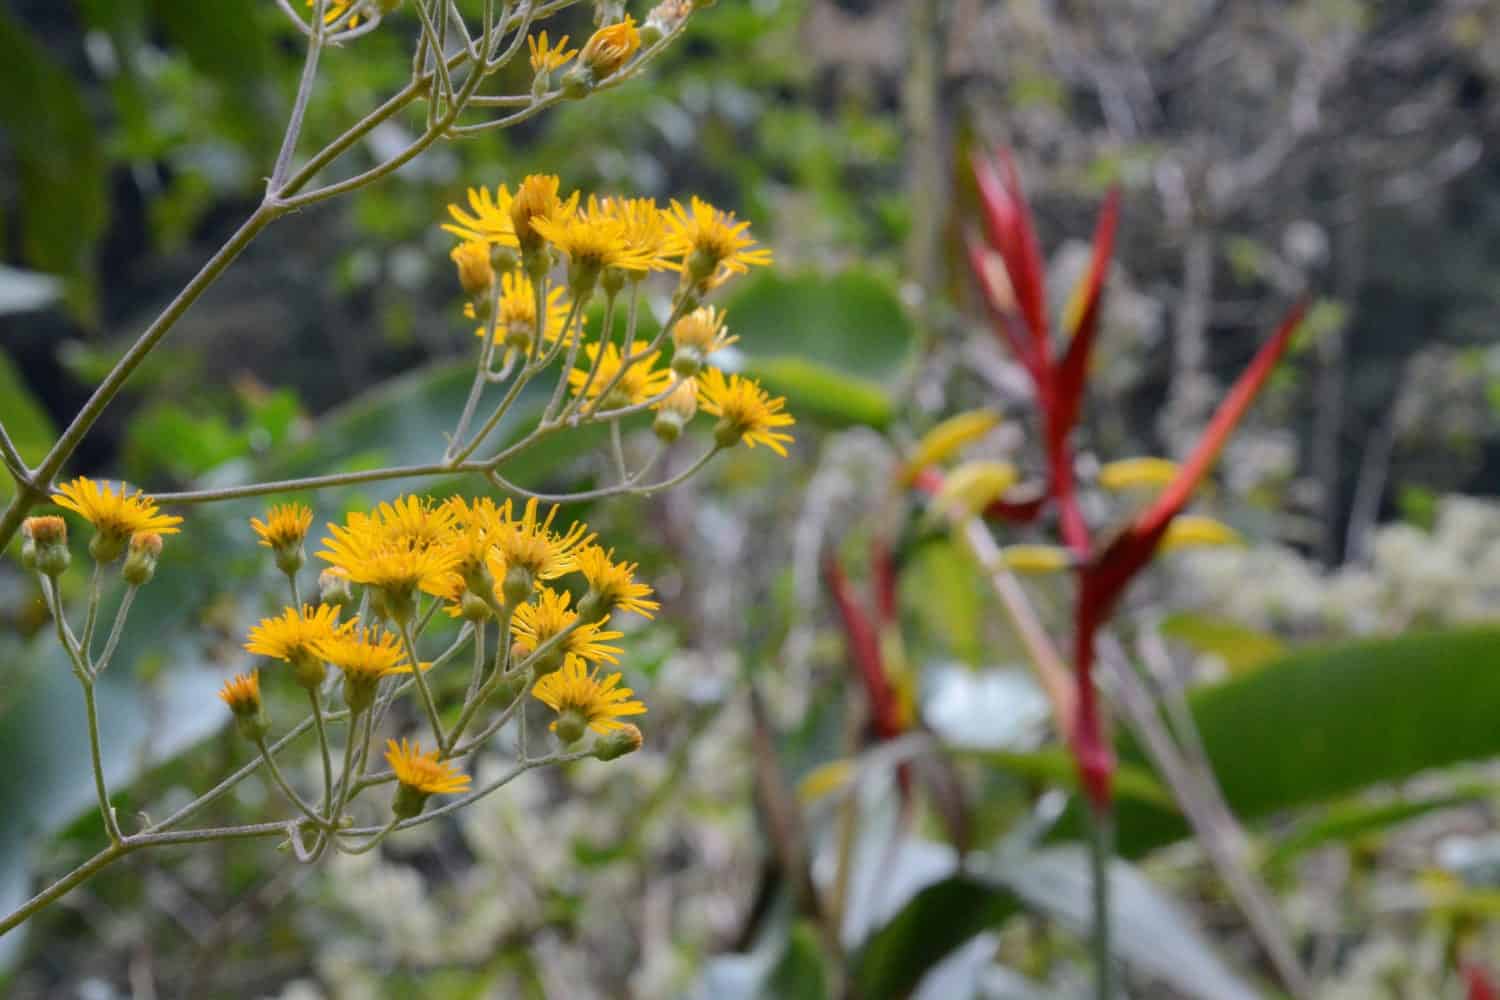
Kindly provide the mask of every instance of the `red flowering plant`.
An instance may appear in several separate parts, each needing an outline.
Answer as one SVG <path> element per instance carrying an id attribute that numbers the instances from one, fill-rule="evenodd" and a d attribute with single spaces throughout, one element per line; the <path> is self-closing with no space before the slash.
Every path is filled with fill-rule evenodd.
<path id="1" fill-rule="evenodd" d="M 1043 473 L 1041 484 L 1018 497 L 1018 473 L 1006 463 L 978 461 L 945 474 L 938 464 L 969 440 L 988 432 L 994 421 L 979 413 L 950 419 L 926 438 L 898 475 L 897 487 L 931 499 L 933 508 L 954 518 L 1020 524 L 1055 516 L 1061 547 L 1046 547 L 1046 557 L 1076 576 L 1071 623 L 1072 669 L 1065 667 L 1045 636 L 1026 642 L 1070 750 L 1097 830 L 1095 880 L 1103 887 L 1116 763 L 1095 681 L 1096 640 L 1130 584 L 1168 542 L 1193 539 L 1207 519 L 1178 519 L 1289 345 L 1305 310 L 1295 306 L 1237 379 L 1181 464 L 1151 460 L 1160 491 L 1121 528 L 1103 530 L 1089 521 L 1079 495 L 1074 441 L 1102 311 L 1120 213 L 1119 192 L 1111 190 L 1099 212 L 1087 271 L 1062 316 L 1063 337 L 1055 339 L 1050 324 L 1042 255 L 1031 213 L 1011 157 L 1002 153 L 972 162 L 984 227 L 966 237 L 965 250 L 989 324 L 1025 374 L 1037 409 Z M 862 608 L 836 561 L 825 563 L 825 575 L 868 706 L 872 740 L 887 740 L 920 723 L 903 692 L 910 682 L 895 676 L 880 632 L 895 630 L 898 555 L 878 541 L 870 561 L 878 612 L 872 619 Z M 1107 954 L 1103 919 L 1096 927 L 1096 944 Z M 980 527 L 990 553 L 1004 556 Z"/>

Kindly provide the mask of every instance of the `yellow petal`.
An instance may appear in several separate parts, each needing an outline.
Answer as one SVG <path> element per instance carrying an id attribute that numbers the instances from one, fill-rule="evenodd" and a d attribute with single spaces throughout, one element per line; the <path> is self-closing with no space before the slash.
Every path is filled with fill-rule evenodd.
<path id="1" fill-rule="evenodd" d="M 1072 557 L 1068 550 L 1060 546 L 1037 544 L 1019 544 L 1005 547 L 1002 551 L 1002 560 L 1009 569 L 1019 574 L 1034 575 L 1050 574 L 1065 571 L 1072 566 Z"/>
<path id="2" fill-rule="evenodd" d="M 989 410 L 973 410 L 956 415 L 941 422 L 933 428 L 919 441 L 913 454 L 903 469 L 902 482 L 908 485 L 922 469 L 941 462 L 955 454 L 965 445 L 982 437 L 991 431 L 1001 420 L 999 414 Z"/>
<path id="3" fill-rule="evenodd" d="M 1184 515 L 1176 517 L 1169 526 L 1161 542 L 1160 551 L 1167 552 L 1193 547 L 1243 545 L 1243 540 L 1235 530 L 1222 522 L 1203 516 Z"/>
<path id="4" fill-rule="evenodd" d="M 1138 457 L 1107 463 L 1099 470 L 1098 484 L 1105 489 L 1118 492 L 1137 489 L 1158 489 L 1168 484 L 1179 470 L 1177 464 L 1168 459 L 1153 457 Z"/>
<path id="5" fill-rule="evenodd" d="M 937 507 L 952 516 L 977 514 L 993 501 L 1000 498 L 1017 483 L 1020 474 L 1011 463 L 998 461 L 976 461 L 960 465 L 947 476 L 936 498 Z"/>
<path id="6" fill-rule="evenodd" d="M 798 787 L 798 797 L 803 804 L 809 804 L 840 790 L 852 779 L 855 769 L 853 760 L 849 758 L 842 758 L 819 766 L 804 776 Z"/>

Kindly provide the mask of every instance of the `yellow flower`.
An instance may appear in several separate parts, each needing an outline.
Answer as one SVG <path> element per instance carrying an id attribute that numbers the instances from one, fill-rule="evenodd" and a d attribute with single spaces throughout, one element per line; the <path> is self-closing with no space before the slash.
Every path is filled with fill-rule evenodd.
<path id="1" fill-rule="evenodd" d="M 433 505 L 419 497 L 410 496 L 379 505 L 374 515 L 352 512 L 343 526 L 329 524 L 333 539 L 325 539 L 318 557 L 346 571 L 352 581 L 380 588 L 393 596 L 408 594 L 415 588 L 440 596 L 452 592 L 459 557 L 449 546 L 455 518 L 453 510 L 445 505 Z"/>
<path id="2" fill-rule="evenodd" d="M 566 592 L 559 592 L 543 586 L 536 602 L 520 604 L 515 610 L 511 626 L 512 636 L 520 654 L 528 656 L 544 643 L 565 631 L 579 619 L 579 613 L 569 607 L 571 596 Z M 579 624 L 555 648 L 558 652 L 576 655 L 586 661 L 617 663 L 622 649 L 607 642 L 624 636 L 620 631 L 602 630 L 603 621 Z"/>
<path id="3" fill-rule="evenodd" d="M 597 212 L 622 222 L 624 239 L 631 252 L 645 257 L 649 270 L 667 270 L 675 267 L 665 256 L 668 245 L 668 235 L 665 216 L 653 198 L 605 198 L 596 207 L 594 199 L 590 198 L 589 213 Z"/>
<path id="4" fill-rule="evenodd" d="M 456 266 L 461 286 L 465 294 L 472 297 L 488 293 L 492 286 L 495 277 L 488 243 L 482 240 L 471 239 L 465 241 L 451 251 L 450 256 Z"/>
<path id="5" fill-rule="evenodd" d="M 386 759 L 400 784 L 411 788 L 424 795 L 460 793 L 469 790 L 471 778 L 439 760 L 438 750 L 423 755 L 419 742 L 409 742 L 404 739 L 398 744 L 394 739 L 387 741 Z"/>
<path id="6" fill-rule="evenodd" d="M 787 455 L 784 444 L 793 441 L 792 436 L 776 429 L 795 424 L 794 418 L 784 412 L 785 399 L 781 397 L 772 398 L 755 382 L 736 375 L 726 376 L 716 368 L 705 369 L 700 381 L 700 401 L 704 411 L 720 418 L 715 434 L 719 445 L 728 447 L 742 440 L 748 447 L 763 443 L 780 456 Z"/>
<path id="7" fill-rule="evenodd" d="M 338 622 L 340 607 L 324 604 L 316 607 L 305 605 L 300 609 L 286 608 L 279 617 L 266 618 L 251 629 L 244 647 L 248 652 L 290 662 L 314 653 L 320 643 L 352 629 L 356 623 L 356 619 L 342 624 Z"/>
<path id="8" fill-rule="evenodd" d="M 738 341 L 738 337 L 729 334 L 724 327 L 724 312 L 709 306 L 700 308 L 680 318 L 673 328 L 672 335 L 676 349 L 696 351 L 701 358 Z"/>
<path id="9" fill-rule="evenodd" d="M 259 539 L 260 546 L 276 549 L 293 548 L 301 544 L 312 522 L 313 514 L 312 509 L 300 504 L 272 505 L 267 511 L 265 521 L 252 517 L 249 523 Z"/>
<path id="10" fill-rule="evenodd" d="M 658 351 L 652 353 L 631 364 L 611 393 L 610 404 L 627 405 L 645 402 L 665 391 L 673 384 L 674 376 L 670 370 L 655 368 L 660 356 Z M 584 345 L 587 362 L 569 372 L 568 381 L 574 395 L 579 394 L 588 382 L 587 398 L 596 399 L 621 370 L 623 359 L 622 353 L 614 343 L 610 342 L 603 347 L 603 354 L 598 363 L 598 370 L 590 384 L 588 374 L 600 352 L 598 343 Z"/>
<path id="11" fill-rule="evenodd" d="M 553 71 L 565 64 L 577 54 L 577 50 L 564 50 L 570 37 L 564 34 L 554 46 L 549 44 L 548 31 L 544 30 L 537 35 L 527 37 L 530 54 L 530 65 L 535 74 Z"/>
<path id="12" fill-rule="evenodd" d="M 565 201 L 559 197 L 560 179 L 555 175 L 533 175 L 524 178 L 509 206 L 511 231 L 516 234 L 523 252 L 539 251 L 544 236 L 537 227 L 538 223 L 557 224 L 569 219 L 576 213 L 579 196 L 576 191 Z"/>
<path id="13" fill-rule="evenodd" d="M 585 524 L 574 522 L 565 533 L 558 535 L 550 529 L 559 508 L 555 505 L 550 507 L 544 518 L 538 518 L 538 500 L 533 498 L 528 501 L 521 521 L 511 520 L 497 532 L 496 547 L 507 568 L 507 575 L 519 570 L 529 576 L 533 583 L 553 579 L 574 570 L 576 550 L 592 539 Z M 508 520 L 510 516 L 510 504 L 508 500 L 500 509 Z M 506 598 L 519 603 L 513 594 Z M 531 588 L 529 584 L 525 590 L 529 594 Z"/>
<path id="14" fill-rule="evenodd" d="M 487 188 L 468 188 L 467 197 L 470 213 L 456 203 L 448 204 L 448 211 L 454 222 L 443 224 L 441 228 L 465 241 L 479 241 L 489 245 L 518 246 L 511 214 L 513 199 L 506 185 L 500 184 L 492 196 Z"/>
<path id="15" fill-rule="evenodd" d="M 579 611 L 587 619 L 600 620 L 612 610 L 631 611 L 650 619 L 660 603 L 649 599 L 652 592 L 651 586 L 634 581 L 637 564 L 613 561 L 613 549 L 607 551 L 598 545 L 587 545 L 578 551 L 575 557 L 576 568 L 586 579 L 590 588 L 589 593 L 580 604 Z"/>
<path id="16" fill-rule="evenodd" d="M 1159 550 L 1163 553 L 1196 547 L 1238 546 L 1243 544 L 1243 539 L 1233 528 L 1213 518 L 1193 515 L 1179 515 L 1171 521 L 1159 545 Z"/>
<path id="17" fill-rule="evenodd" d="M 339 669 L 347 679 L 372 683 L 388 675 L 411 673 L 411 666 L 401 642 L 396 633 L 373 626 L 362 630 L 344 630 L 318 642 L 314 648 L 316 654 Z"/>
<path id="18" fill-rule="evenodd" d="M 640 47 L 641 39 L 633 17 L 627 16 L 624 21 L 598 29 L 586 43 L 579 56 L 580 63 L 589 68 L 596 80 L 600 80 L 613 74 L 627 62 Z"/>
<path id="19" fill-rule="evenodd" d="M 626 222 L 605 212 L 596 203 L 591 210 L 571 213 L 558 218 L 532 217 L 530 228 L 569 256 L 571 278 L 591 289 L 593 280 L 604 267 L 615 267 L 627 271 L 647 272 L 653 265 L 653 254 L 632 244 Z"/>
<path id="20" fill-rule="evenodd" d="M 1166 486 L 1177 475 L 1178 465 L 1169 459 L 1155 457 L 1141 457 L 1108 462 L 1099 469 L 1098 482 L 1102 488 L 1117 492 L 1139 489 L 1154 489 Z"/>
<path id="21" fill-rule="evenodd" d="M 1014 465 L 1008 462 L 992 460 L 977 460 L 961 464 L 946 477 L 933 503 L 950 516 L 973 516 L 978 514 L 993 502 L 1002 498 L 1020 479 L 1020 474 Z"/>
<path id="22" fill-rule="evenodd" d="M 590 730 L 603 735 L 624 725 L 618 718 L 643 714 L 648 710 L 643 703 L 632 699 L 633 689 L 618 686 L 622 675 L 615 672 L 600 680 L 597 670 L 590 670 L 581 658 L 570 655 L 561 670 L 542 677 L 534 685 L 532 694 L 562 717 L 574 713 Z M 557 730 L 560 719 L 553 722 L 551 728 Z"/>
<path id="23" fill-rule="evenodd" d="M 248 674 L 240 674 L 225 683 L 219 692 L 219 696 L 236 715 L 250 715 L 259 712 L 261 705 L 261 697 L 258 670 Z"/>
<path id="24" fill-rule="evenodd" d="M 1060 572 L 1068 569 L 1074 565 L 1074 559 L 1069 550 L 1060 546 L 1040 544 L 1017 544 L 1004 547 L 1001 552 L 1002 560 L 1008 569 L 1016 573 L 1028 575 L 1042 575 Z"/>
<path id="25" fill-rule="evenodd" d="M 508 272 L 502 276 L 502 287 L 497 318 L 497 340 L 503 343 L 528 344 L 536 326 L 536 302 L 534 286 L 529 278 L 518 272 Z M 564 287 L 558 283 L 548 290 L 545 303 L 546 323 L 543 333 L 544 342 L 553 343 L 561 336 L 570 308 Z M 465 303 L 464 315 L 471 319 L 478 319 L 472 303 Z M 475 335 L 481 339 L 487 334 L 486 326 L 481 324 L 475 328 Z"/>
<path id="26" fill-rule="evenodd" d="M 63 486 L 50 498 L 54 504 L 77 513 L 91 523 L 98 534 L 116 548 L 137 532 L 154 532 L 158 534 L 176 534 L 183 519 L 179 516 L 160 514 L 155 501 L 140 492 L 128 495 L 122 486 L 118 491 L 110 483 L 101 483 L 81 476 Z"/>
<path id="27" fill-rule="evenodd" d="M 902 484 L 910 484 L 923 469 L 940 463 L 955 454 L 966 445 L 987 435 L 1000 421 L 1000 415 L 988 410 L 973 410 L 953 416 L 939 423 L 920 439 L 912 455 L 902 468 L 901 477 Z"/>
<path id="28" fill-rule="evenodd" d="M 693 280 L 712 288 L 721 284 L 733 275 L 746 273 L 751 266 L 766 266 L 772 262 L 771 250 L 755 247 L 755 240 L 748 235 L 749 221 L 737 222 L 733 213 L 721 211 L 694 196 L 688 209 L 674 200 L 666 221 L 670 231 L 667 253 L 680 259 L 678 266 Z"/>

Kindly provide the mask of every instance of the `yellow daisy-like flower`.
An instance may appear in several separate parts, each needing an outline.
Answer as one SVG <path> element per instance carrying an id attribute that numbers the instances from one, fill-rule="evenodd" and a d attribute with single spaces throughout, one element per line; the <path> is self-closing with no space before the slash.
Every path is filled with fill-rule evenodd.
<path id="1" fill-rule="evenodd" d="M 666 257 L 669 238 L 664 214 L 652 198 L 606 198 L 596 203 L 591 196 L 589 211 L 618 220 L 623 225 L 623 238 L 631 252 L 646 258 L 648 270 L 669 270 L 676 266 Z"/>
<path id="2" fill-rule="evenodd" d="M 445 505 L 433 505 L 420 497 L 410 496 L 380 504 L 373 516 L 358 512 L 350 513 L 345 526 L 329 524 L 332 539 L 325 539 L 318 557 L 346 571 L 351 580 L 394 593 L 409 592 L 415 588 L 440 596 L 452 592 L 458 558 L 449 545 L 455 521 L 454 511 Z"/>
<path id="3" fill-rule="evenodd" d="M 627 222 L 603 211 L 597 204 L 594 211 L 575 212 L 560 218 L 534 217 L 531 221 L 532 229 L 569 256 L 572 276 L 595 275 L 605 267 L 613 267 L 628 271 L 646 272 L 652 267 L 653 255 L 633 244 Z"/>
<path id="4" fill-rule="evenodd" d="M 543 586 L 536 602 L 521 604 L 515 610 L 511 626 L 512 637 L 522 656 L 529 655 L 541 645 L 566 630 L 579 619 L 578 612 L 570 608 L 571 595 Z M 590 663 L 605 662 L 616 664 L 622 649 L 608 643 L 623 636 L 622 632 L 602 629 L 604 620 L 580 625 L 567 635 L 556 648 L 559 653 L 573 654 Z"/>
<path id="5" fill-rule="evenodd" d="M 473 297 L 485 295 L 491 290 L 495 276 L 490 254 L 490 245 L 487 241 L 470 239 L 463 242 L 451 251 L 450 256 L 456 267 L 461 287 L 467 296 Z"/>
<path id="6" fill-rule="evenodd" d="M 756 247 L 756 242 L 748 233 L 749 221 L 737 221 L 733 212 L 724 212 L 694 196 L 688 209 L 675 200 L 665 220 L 670 231 L 668 253 L 679 258 L 678 268 L 709 287 L 717 287 L 733 275 L 746 273 L 751 266 L 767 266 L 773 261 L 770 249 Z"/>
<path id="7" fill-rule="evenodd" d="M 219 692 L 219 696 L 236 715 L 253 714 L 259 711 L 261 706 L 261 697 L 258 670 L 248 674 L 240 674 L 225 683 Z"/>
<path id="8" fill-rule="evenodd" d="M 528 341 L 536 328 L 536 299 L 534 286 L 528 277 L 518 272 L 508 272 L 502 276 L 502 286 L 497 319 L 497 343 Z M 545 304 L 546 322 L 543 332 L 544 342 L 553 343 L 561 336 L 570 308 L 563 285 L 555 284 L 548 291 Z M 472 303 L 465 303 L 464 313 L 467 318 L 477 320 L 477 314 Z M 481 324 L 475 328 L 475 335 L 482 339 L 486 333 L 486 324 Z"/>
<path id="9" fill-rule="evenodd" d="M 554 533 L 550 528 L 559 508 L 555 505 L 551 506 L 544 517 L 538 518 L 539 504 L 535 497 L 527 502 L 521 521 L 512 520 L 496 534 L 495 546 L 509 571 L 522 570 L 536 582 L 554 579 L 575 569 L 575 552 L 594 538 L 583 523 L 575 522 L 561 535 Z M 509 519 L 511 506 L 508 500 L 499 510 Z"/>
<path id="10" fill-rule="evenodd" d="M 518 245 L 511 213 L 513 198 L 507 186 L 503 184 L 497 186 L 493 197 L 487 188 L 469 188 L 466 193 L 470 212 L 455 203 L 448 204 L 448 211 L 454 222 L 443 224 L 441 228 L 465 241 L 479 241 L 489 245 L 501 245 L 514 247 Z"/>
<path id="11" fill-rule="evenodd" d="M 374 682 L 388 675 L 411 673 L 411 666 L 400 639 L 396 633 L 374 626 L 361 630 L 346 630 L 318 642 L 314 649 L 319 656 L 339 669 L 345 677 L 363 681 Z"/>
<path id="12" fill-rule="evenodd" d="M 537 227 L 537 223 L 558 224 L 572 217 L 577 211 L 579 195 L 576 191 L 565 200 L 559 196 L 560 180 L 556 175 L 532 174 L 523 179 L 509 208 L 512 230 L 516 234 L 523 252 L 540 250 L 544 237 Z"/>
<path id="13" fill-rule="evenodd" d="M 263 619 L 250 630 L 244 648 L 249 652 L 288 662 L 316 653 L 319 644 L 354 628 L 356 620 L 339 624 L 340 607 L 323 604 L 316 607 L 305 605 L 300 609 L 286 608 L 280 616 Z"/>
<path id="14" fill-rule="evenodd" d="M 748 447 L 763 443 L 779 455 L 786 456 L 784 444 L 793 441 L 792 436 L 776 429 L 795 424 L 794 418 L 784 412 L 785 399 L 781 397 L 772 398 L 755 382 L 736 375 L 726 376 L 716 368 L 705 369 L 700 381 L 700 401 L 704 411 L 720 418 L 715 434 L 719 445 L 728 447 L 742 440 Z"/>
<path id="15" fill-rule="evenodd" d="M 724 326 L 724 312 L 710 306 L 697 309 L 677 321 L 672 330 L 673 341 L 678 350 L 690 350 L 702 357 L 735 343 L 739 338 L 728 333 Z"/>
<path id="16" fill-rule="evenodd" d="M 61 486 L 51 499 L 54 504 L 79 514 L 92 524 L 106 548 L 115 555 L 126 540 L 135 532 L 153 532 L 159 534 L 176 534 L 183 519 L 179 516 L 160 514 L 154 500 L 139 491 L 129 495 L 122 486 L 118 491 L 112 484 L 99 482 L 81 476 Z"/>
<path id="17" fill-rule="evenodd" d="M 675 379 L 671 370 L 655 367 L 660 358 L 659 352 L 653 352 L 630 365 L 611 392 L 610 404 L 627 405 L 645 402 L 668 389 Z M 587 383 L 587 398 L 594 399 L 612 382 L 621 369 L 623 362 L 622 351 L 612 341 L 603 347 L 603 355 L 598 362 L 598 370 L 590 384 L 588 376 L 600 351 L 598 343 L 585 344 L 586 363 L 569 372 L 568 381 L 574 396 L 581 392 Z"/>
<path id="18" fill-rule="evenodd" d="M 471 778 L 438 759 L 440 751 L 434 750 L 426 754 L 421 753 L 420 743 L 401 740 L 399 744 L 393 739 L 387 742 L 386 759 L 400 784 L 424 795 L 460 793 L 469 790 Z"/>
<path id="19" fill-rule="evenodd" d="M 577 54 L 577 50 L 565 50 L 570 36 L 564 35 L 553 45 L 549 44 L 548 32 L 544 30 L 538 34 L 527 38 L 530 55 L 530 64 L 535 75 L 556 70 L 569 61 Z"/>
<path id="20" fill-rule="evenodd" d="M 538 679 L 533 688 L 533 695 L 561 716 L 574 713 L 594 732 L 602 734 L 624 727 L 619 718 L 647 713 L 646 706 L 640 701 L 632 700 L 633 690 L 619 685 L 622 674 L 614 673 L 600 679 L 597 670 L 590 670 L 581 658 L 570 655 L 561 669 Z M 550 728 L 557 730 L 559 720 L 554 720 Z"/>
<path id="21" fill-rule="evenodd" d="M 590 592 L 580 604 L 579 612 L 587 618 L 599 619 L 613 610 L 633 612 L 650 619 L 660 605 L 650 598 L 653 589 L 648 585 L 636 582 L 634 576 L 638 564 L 613 561 L 613 550 L 606 550 L 597 545 L 587 545 L 578 551 L 575 557 L 576 567 L 589 584 Z"/>
<path id="22" fill-rule="evenodd" d="M 583 48 L 579 56 L 580 63 L 589 68 L 596 80 L 606 78 L 623 66 L 640 47 L 641 39 L 633 17 L 627 16 L 625 20 L 599 29 L 590 38 Z"/>
<path id="23" fill-rule="evenodd" d="M 260 546 L 276 549 L 290 548 L 300 545 L 305 537 L 313 518 L 313 510 L 301 504 L 272 505 L 267 511 L 265 521 L 252 517 L 249 523 L 259 539 Z"/>

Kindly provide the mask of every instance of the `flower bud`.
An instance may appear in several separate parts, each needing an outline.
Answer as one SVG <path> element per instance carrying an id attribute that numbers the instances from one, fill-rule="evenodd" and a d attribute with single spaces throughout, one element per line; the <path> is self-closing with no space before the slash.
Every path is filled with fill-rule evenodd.
<path id="1" fill-rule="evenodd" d="M 495 274 L 489 249 L 485 241 L 469 240 L 455 248 L 450 255 L 456 266 L 460 284 L 466 294 L 475 300 L 477 312 L 479 302 L 485 298 L 493 286 Z"/>
<path id="2" fill-rule="evenodd" d="M 575 709 L 569 708 L 560 713 L 554 725 L 554 730 L 561 743 L 565 746 L 569 746 L 579 741 L 587 733 L 588 720 L 582 713 Z"/>
<path id="3" fill-rule="evenodd" d="M 535 587 L 535 580 L 529 569 L 519 565 L 508 568 L 502 586 L 502 592 L 507 604 L 513 607 L 525 602 L 531 595 Z"/>
<path id="4" fill-rule="evenodd" d="M 321 572 L 318 578 L 319 594 L 320 603 L 342 607 L 353 602 L 352 585 L 347 571 L 339 567 L 332 567 Z"/>
<path id="5" fill-rule="evenodd" d="M 268 724 L 261 698 L 259 684 L 259 671 L 246 675 L 237 675 L 221 687 L 219 695 L 234 714 L 238 730 L 248 741 L 257 742 L 263 739 L 268 729 Z"/>
<path id="6" fill-rule="evenodd" d="M 597 738 L 592 747 L 592 756 L 601 761 L 611 761 L 639 750 L 643 744 L 643 736 L 636 726 L 626 723 Z"/>
<path id="7" fill-rule="evenodd" d="M 41 516 L 28 518 L 23 523 L 23 536 L 22 559 L 23 565 L 54 578 L 66 570 L 71 560 L 71 553 L 68 547 L 66 522 L 59 516 Z"/>
<path id="8" fill-rule="evenodd" d="M 154 574 L 163 545 L 160 535 L 153 532 L 136 532 L 130 537 L 128 554 L 122 569 L 122 576 L 129 585 L 138 587 L 150 582 Z"/>
<path id="9" fill-rule="evenodd" d="M 466 590 L 461 599 L 461 615 L 465 620 L 477 624 L 489 620 L 493 613 L 488 603 L 472 591 Z"/>
<path id="10" fill-rule="evenodd" d="M 620 69 L 635 53 L 640 47 L 641 39 L 633 18 L 626 15 L 624 20 L 599 29 L 588 41 L 579 54 L 579 65 L 587 69 L 595 82 L 605 79 Z"/>
<path id="11" fill-rule="evenodd" d="M 659 406 L 653 425 L 653 431 L 659 439 L 667 444 L 677 440 L 685 426 L 697 412 L 697 384 L 692 378 L 684 378 Z"/>
<path id="12" fill-rule="evenodd" d="M 644 25 L 640 29 L 642 46 L 647 47 L 652 46 L 667 34 L 676 29 L 691 13 L 693 9 L 692 0 L 665 0 L 651 10 Z"/>

